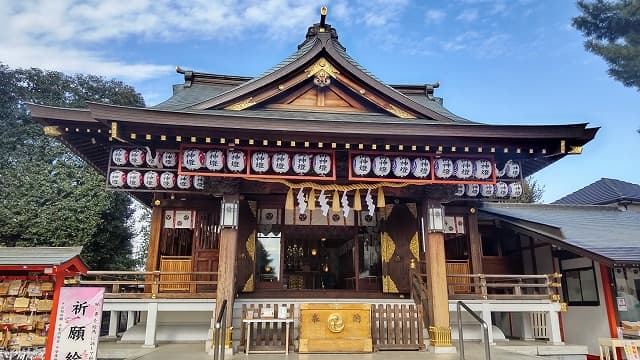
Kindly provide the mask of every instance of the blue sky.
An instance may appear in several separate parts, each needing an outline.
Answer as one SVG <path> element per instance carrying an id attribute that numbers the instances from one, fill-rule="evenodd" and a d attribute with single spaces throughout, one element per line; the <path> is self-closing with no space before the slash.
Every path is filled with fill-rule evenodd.
<path id="1" fill-rule="evenodd" d="M 388 0 L 326 1 L 257 0 L 227 1 L 199 0 L 177 3 L 165 0 L 98 0 L 92 1 L 0 0 L 0 61 L 14 67 L 33 66 L 70 72 L 92 73 L 120 79 L 136 87 L 150 106 L 169 97 L 172 84 L 182 82 L 181 76 L 175 72 L 175 66 L 206 72 L 250 76 L 258 75 L 294 51 L 303 38 L 309 25 L 319 20 L 319 7 L 325 4 L 329 9 L 327 22 L 334 26 L 349 54 L 384 82 L 398 84 L 421 84 L 441 81 L 435 95 L 444 97 L 445 106 L 455 113 L 475 121 L 493 124 L 552 124 L 585 123 L 602 128 L 594 140 L 585 147 L 582 155 L 568 157 L 537 173 L 534 177 L 546 187 L 544 201 L 552 201 L 603 177 L 640 183 L 640 133 L 640 93 L 609 78 L 603 60 L 583 50 L 583 36 L 569 25 L 578 12 L 574 0 L 471 0 L 425 1 Z"/>

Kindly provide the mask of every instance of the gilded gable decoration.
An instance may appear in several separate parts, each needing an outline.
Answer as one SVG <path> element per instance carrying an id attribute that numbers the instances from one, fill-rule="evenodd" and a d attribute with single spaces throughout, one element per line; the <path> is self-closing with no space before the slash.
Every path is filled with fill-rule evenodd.
<path id="1" fill-rule="evenodd" d="M 250 97 L 246 99 L 239 102 L 226 107 L 225 109 L 227 110 L 231 110 L 238 111 L 243 110 L 256 104 L 256 102 L 252 101 L 254 97 Z"/>
<path id="2" fill-rule="evenodd" d="M 340 72 L 334 67 L 324 58 L 321 58 L 308 68 L 304 71 L 307 73 L 307 77 L 315 76 L 314 80 L 314 84 L 320 87 L 324 87 L 329 85 L 331 81 L 330 77 L 336 78 L 336 76 Z"/>

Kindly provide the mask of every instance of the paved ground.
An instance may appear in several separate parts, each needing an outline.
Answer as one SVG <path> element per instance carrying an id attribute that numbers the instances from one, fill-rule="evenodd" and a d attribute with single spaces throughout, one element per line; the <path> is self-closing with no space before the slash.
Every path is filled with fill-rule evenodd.
<path id="1" fill-rule="evenodd" d="M 140 344 L 125 344 L 113 342 L 103 342 L 99 344 L 98 359 L 155 360 L 210 360 L 214 358 L 205 352 L 204 343 L 186 344 L 161 344 L 155 349 L 143 349 Z M 459 360 L 459 354 L 437 354 L 429 352 L 405 351 L 385 351 L 367 354 L 305 354 L 291 353 L 287 355 L 281 354 L 255 354 L 247 355 L 240 353 L 224 359 L 233 360 L 274 360 L 286 358 L 288 360 L 387 360 L 394 358 L 405 360 Z M 541 359 L 541 357 L 520 354 L 492 348 L 492 360 L 520 360 Z M 484 360 L 484 350 L 480 343 L 467 343 L 465 347 L 466 360 Z"/>

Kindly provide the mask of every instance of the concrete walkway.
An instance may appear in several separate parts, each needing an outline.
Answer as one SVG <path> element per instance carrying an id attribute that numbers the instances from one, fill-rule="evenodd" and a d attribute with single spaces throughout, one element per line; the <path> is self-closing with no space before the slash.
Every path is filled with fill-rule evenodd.
<path id="1" fill-rule="evenodd" d="M 101 342 L 98 349 L 98 359 L 147 360 L 210 360 L 214 358 L 205 352 L 204 343 L 184 344 L 160 344 L 157 348 L 149 349 L 141 348 L 141 344 L 127 344 L 112 342 Z M 281 354 L 255 354 L 247 355 L 243 353 L 238 353 L 224 359 L 235 360 L 276 360 L 280 359 L 295 360 L 387 360 L 391 358 L 399 358 L 403 360 L 459 360 L 459 354 L 438 354 L 422 351 L 385 351 L 366 354 L 305 354 L 291 353 L 287 355 Z M 542 359 L 540 357 L 514 353 L 499 349 L 492 348 L 492 360 L 517 360 Z M 484 351 L 482 345 L 478 343 L 466 343 L 465 348 L 466 360 L 484 360 Z"/>

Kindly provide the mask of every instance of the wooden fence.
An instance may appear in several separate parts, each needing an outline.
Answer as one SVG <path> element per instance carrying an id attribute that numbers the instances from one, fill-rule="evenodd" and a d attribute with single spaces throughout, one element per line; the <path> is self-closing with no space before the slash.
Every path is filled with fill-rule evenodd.
<path id="1" fill-rule="evenodd" d="M 191 292 L 191 289 L 196 289 L 196 285 L 202 285 L 206 284 L 215 288 L 217 284 L 217 272 L 194 272 L 172 271 L 89 271 L 80 281 L 80 285 L 105 287 L 105 298 L 208 298 L 215 297 L 215 292 Z M 197 278 L 201 275 L 213 276 L 214 280 L 192 280 Z"/>
<path id="2" fill-rule="evenodd" d="M 247 336 L 247 325 L 252 327 L 250 333 L 251 337 L 249 345 L 252 351 L 266 351 L 282 349 L 285 345 L 285 323 L 258 323 L 248 323 L 242 325 L 241 330 L 239 346 L 239 351 L 245 351 Z M 288 307 L 290 316 L 293 317 L 294 311 L 294 304 L 250 304 L 248 307 L 247 304 L 242 304 L 242 319 L 247 318 L 247 312 L 254 312 L 253 318 L 260 314 L 263 307 L 274 308 L 274 315 L 278 317 L 278 307 Z M 289 351 L 293 351 L 294 342 L 293 341 L 294 326 L 291 324 L 289 334 Z"/>
<path id="3" fill-rule="evenodd" d="M 375 350 L 418 350 L 424 348 L 424 325 L 423 321 L 422 310 L 414 305 L 396 304 L 392 305 L 372 305 L 372 317 L 371 326 L 373 345 Z"/>

